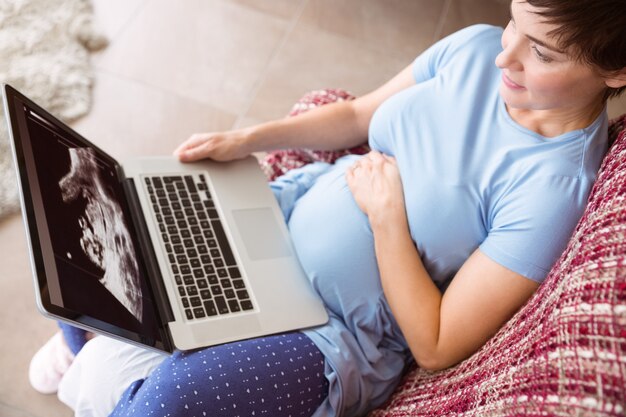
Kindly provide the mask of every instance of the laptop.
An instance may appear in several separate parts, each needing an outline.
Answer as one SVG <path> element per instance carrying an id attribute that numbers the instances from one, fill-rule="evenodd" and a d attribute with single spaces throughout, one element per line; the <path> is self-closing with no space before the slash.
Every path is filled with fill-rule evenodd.
<path id="1" fill-rule="evenodd" d="M 186 350 L 321 325 L 327 322 L 329 316 L 299 263 L 280 209 L 255 158 L 226 162 L 206 161 L 182 164 L 175 157 L 151 157 L 132 159 L 121 164 L 15 89 L 5 83 L 3 90 L 5 110 L 15 163 L 39 309 L 44 315 L 102 334 L 161 351 Z"/>

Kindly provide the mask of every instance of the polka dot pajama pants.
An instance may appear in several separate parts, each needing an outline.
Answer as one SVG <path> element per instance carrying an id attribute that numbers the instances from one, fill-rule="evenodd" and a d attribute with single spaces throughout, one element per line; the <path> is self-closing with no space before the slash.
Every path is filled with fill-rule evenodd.
<path id="1" fill-rule="evenodd" d="M 311 416 L 326 397 L 328 392 L 328 383 L 324 375 L 324 357 L 311 340 L 303 333 L 295 332 L 221 345 L 196 351 L 178 352 L 166 357 L 146 378 L 134 381 L 124 392 L 112 413 L 111 417 L 152 416 L 190 417 L 194 416 L 233 417 L 265 416 L 270 417 Z"/>

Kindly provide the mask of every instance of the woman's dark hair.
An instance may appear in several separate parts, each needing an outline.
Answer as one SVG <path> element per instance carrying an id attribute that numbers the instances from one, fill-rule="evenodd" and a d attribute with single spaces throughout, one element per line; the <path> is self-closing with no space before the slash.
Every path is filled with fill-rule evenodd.
<path id="1" fill-rule="evenodd" d="M 538 9 L 537 14 L 544 18 L 547 22 L 559 27 L 548 33 L 556 38 L 560 48 L 571 51 L 576 59 L 598 69 L 602 74 L 609 75 L 626 68 L 626 0 L 524 0 L 531 6 Z M 604 98 L 616 97 L 623 92 L 626 87 L 620 88 L 608 88 Z"/>

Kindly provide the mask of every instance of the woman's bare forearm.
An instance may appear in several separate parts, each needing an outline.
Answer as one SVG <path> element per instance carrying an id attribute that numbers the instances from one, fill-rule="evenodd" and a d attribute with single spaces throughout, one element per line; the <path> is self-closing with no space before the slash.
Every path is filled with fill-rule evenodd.
<path id="1" fill-rule="evenodd" d="M 249 152 L 265 151 L 277 149 L 296 148 L 305 148 L 317 150 L 332 150 L 349 148 L 367 142 L 367 132 L 369 121 L 360 121 L 356 111 L 351 102 L 337 102 L 313 109 L 297 116 L 268 122 L 246 129 L 246 147 Z"/>
<path id="2" fill-rule="evenodd" d="M 242 158 L 254 152 L 293 148 L 305 148 L 317 150 L 333 150 L 351 148 L 367 141 L 369 124 L 374 112 L 382 102 L 393 94 L 415 84 L 410 64 L 391 80 L 371 93 L 351 101 L 336 102 L 312 109 L 297 116 L 264 123 L 255 126 L 223 132 L 194 133 L 173 152 L 182 162 L 189 162 L 207 158 L 224 161 Z"/>
<path id="3" fill-rule="evenodd" d="M 247 131 L 246 140 L 249 152 L 289 148 L 305 148 L 319 150 L 331 150 L 351 148 L 367 141 L 370 121 L 374 112 L 382 102 L 392 95 L 415 84 L 412 72 L 412 65 L 409 65 L 388 82 L 372 92 L 351 101 L 338 102 L 315 108 L 307 112 L 294 117 L 265 123 L 251 128 Z"/>

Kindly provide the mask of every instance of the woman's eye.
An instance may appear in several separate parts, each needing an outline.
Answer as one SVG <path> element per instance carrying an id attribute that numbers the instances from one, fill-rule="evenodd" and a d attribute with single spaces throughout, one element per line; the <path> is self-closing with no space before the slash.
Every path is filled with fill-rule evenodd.
<path id="1" fill-rule="evenodd" d="M 540 62 L 547 63 L 551 62 L 552 60 L 550 57 L 542 53 L 536 46 L 532 46 L 532 48 L 535 54 L 540 61 Z"/>

